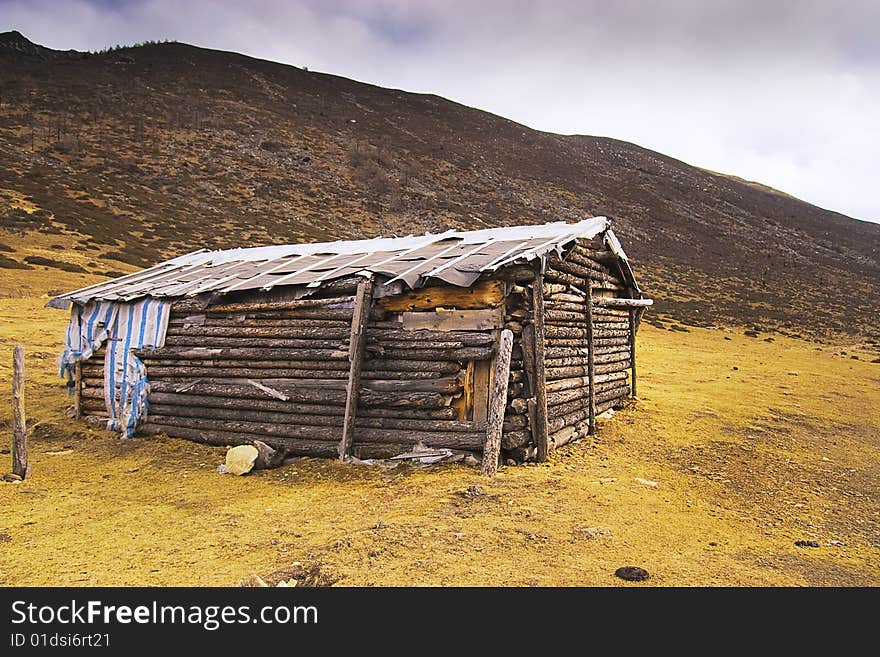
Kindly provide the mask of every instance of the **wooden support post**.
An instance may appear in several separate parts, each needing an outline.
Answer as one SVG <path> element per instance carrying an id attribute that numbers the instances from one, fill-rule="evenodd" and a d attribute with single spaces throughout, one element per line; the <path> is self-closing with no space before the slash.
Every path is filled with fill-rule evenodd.
<path id="1" fill-rule="evenodd" d="M 24 348 L 20 343 L 14 347 L 13 362 L 13 382 L 12 386 L 13 416 L 13 441 L 12 468 L 13 474 L 17 475 L 23 479 L 27 476 L 28 466 L 26 421 L 25 414 L 24 363 Z"/>
<path id="2" fill-rule="evenodd" d="M 350 363 L 342 435 L 338 449 L 339 459 L 344 462 L 351 452 L 360 389 L 361 373 L 366 343 L 365 331 L 372 302 L 374 281 L 371 276 L 359 282 L 356 293 L 350 336 L 349 351 L 349 357 Z"/>
<path id="3" fill-rule="evenodd" d="M 586 288 L 586 334 L 588 353 L 587 369 L 588 379 L 588 401 L 589 405 L 588 426 L 588 435 L 595 435 L 596 427 L 595 374 L 595 370 L 594 353 L 595 349 L 593 313 L 593 301 L 592 288 L 588 285 Z"/>
<path id="4" fill-rule="evenodd" d="M 74 415 L 76 419 L 81 419 L 82 415 L 82 365 L 81 361 L 77 361 L 74 366 L 74 389 L 73 393 L 74 399 Z"/>
<path id="5" fill-rule="evenodd" d="M 481 469 L 484 475 L 492 476 L 497 471 L 500 455 L 502 432 L 507 400 L 508 384 L 513 343 L 513 332 L 505 328 L 501 333 L 495 364 L 492 392 L 489 401 L 489 406 L 486 438 Z"/>
<path id="6" fill-rule="evenodd" d="M 637 396 L 636 383 L 636 345 L 635 341 L 636 335 L 637 308 L 630 308 L 629 313 L 629 341 L 631 369 L 631 395 L 633 398 Z"/>
<path id="7" fill-rule="evenodd" d="M 534 333 L 534 394 L 536 402 L 536 425 L 533 429 L 533 437 L 536 447 L 536 461 L 541 462 L 546 461 L 549 449 L 548 412 L 546 392 L 545 349 L 545 318 L 544 295 L 544 282 L 541 259 L 537 258 L 535 266 L 535 275 L 532 285 L 532 302 Z"/>

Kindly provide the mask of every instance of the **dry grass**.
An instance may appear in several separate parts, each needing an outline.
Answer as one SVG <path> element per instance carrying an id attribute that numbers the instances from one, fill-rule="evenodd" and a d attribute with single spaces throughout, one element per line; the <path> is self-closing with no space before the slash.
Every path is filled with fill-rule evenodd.
<path id="1" fill-rule="evenodd" d="M 167 438 L 124 440 L 65 418 L 67 400 L 53 364 L 66 320 L 65 313 L 41 308 L 46 298 L 0 299 L 0 388 L 8 390 L 12 345 L 17 339 L 26 342 L 33 475 L 21 484 L 0 483 L 0 585 L 229 585 L 256 573 L 271 580 L 279 573 L 320 568 L 323 576 L 346 585 L 624 585 L 612 575 L 619 565 L 639 565 L 650 571 L 653 585 L 880 585 L 880 365 L 837 355 L 837 349 L 781 337 L 770 343 L 731 332 L 693 328 L 687 334 L 644 326 L 640 335 L 641 403 L 604 423 L 597 444 L 575 443 L 555 453 L 547 464 L 504 469 L 491 481 L 463 466 L 389 470 L 307 458 L 283 468 L 238 478 L 215 472 L 225 450 Z M 0 405 L 0 439 L 8 445 L 10 408 Z M 794 547 L 799 539 L 819 541 L 819 549 Z M 59 287 L 80 279 L 61 272 Z M 635 482 L 636 476 L 659 483 L 657 489 Z"/>

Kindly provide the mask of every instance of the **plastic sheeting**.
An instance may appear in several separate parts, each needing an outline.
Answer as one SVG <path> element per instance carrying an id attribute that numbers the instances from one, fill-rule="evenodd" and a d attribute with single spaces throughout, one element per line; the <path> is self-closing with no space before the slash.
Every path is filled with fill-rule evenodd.
<path id="1" fill-rule="evenodd" d="M 66 336 L 67 347 L 61 355 L 61 376 L 67 376 L 69 388 L 73 385 L 73 364 L 88 359 L 106 342 L 104 361 L 104 386 L 105 404 L 109 415 L 108 428 L 132 437 L 139 423 L 146 415 L 149 389 L 145 366 L 131 351 L 142 348 L 158 348 L 164 346 L 170 311 L 170 302 L 147 297 L 131 303 L 92 301 L 83 306 L 73 306 Z"/>

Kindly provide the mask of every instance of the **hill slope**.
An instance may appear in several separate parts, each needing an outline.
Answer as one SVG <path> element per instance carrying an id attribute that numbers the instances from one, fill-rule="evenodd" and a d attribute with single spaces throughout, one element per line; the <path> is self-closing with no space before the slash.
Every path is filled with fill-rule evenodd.
<path id="1" fill-rule="evenodd" d="M 0 246 L 0 267 L 75 266 L 99 274 L 205 246 L 215 248 L 306 240 L 347 238 L 583 218 L 597 213 L 611 216 L 646 291 L 660 300 L 655 317 L 665 315 L 689 324 L 737 323 L 794 333 L 848 332 L 878 338 L 874 320 L 880 307 L 880 227 L 826 211 L 770 189 L 700 169 L 629 143 L 605 138 L 544 133 L 438 97 L 391 90 L 239 55 L 169 42 L 94 54 L 48 50 L 11 31 L 0 36 Z M 56 236 L 57 259 L 25 263 L 18 250 L 35 232 Z"/>

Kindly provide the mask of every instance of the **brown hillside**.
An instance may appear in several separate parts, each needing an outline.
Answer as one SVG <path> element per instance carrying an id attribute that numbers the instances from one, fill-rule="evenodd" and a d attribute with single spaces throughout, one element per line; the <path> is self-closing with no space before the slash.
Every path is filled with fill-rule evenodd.
<path id="1" fill-rule="evenodd" d="M 193 249 L 346 238 L 582 218 L 600 213 L 612 217 L 647 292 L 661 301 L 654 316 L 700 326 L 731 322 L 794 334 L 844 332 L 878 338 L 874 321 L 880 308 L 880 227 L 813 206 L 771 189 L 700 169 L 628 143 L 606 138 L 549 134 L 433 96 L 386 89 L 235 54 L 170 43 L 126 48 L 102 54 L 54 51 L 35 45 L 14 31 L 0 36 L 0 267 L 74 266 L 59 248 L 57 262 L 25 262 L 15 251 L 35 231 L 52 234 L 70 251 L 102 251 L 85 269 L 101 275 L 118 269 L 121 262 L 140 266 Z"/>

